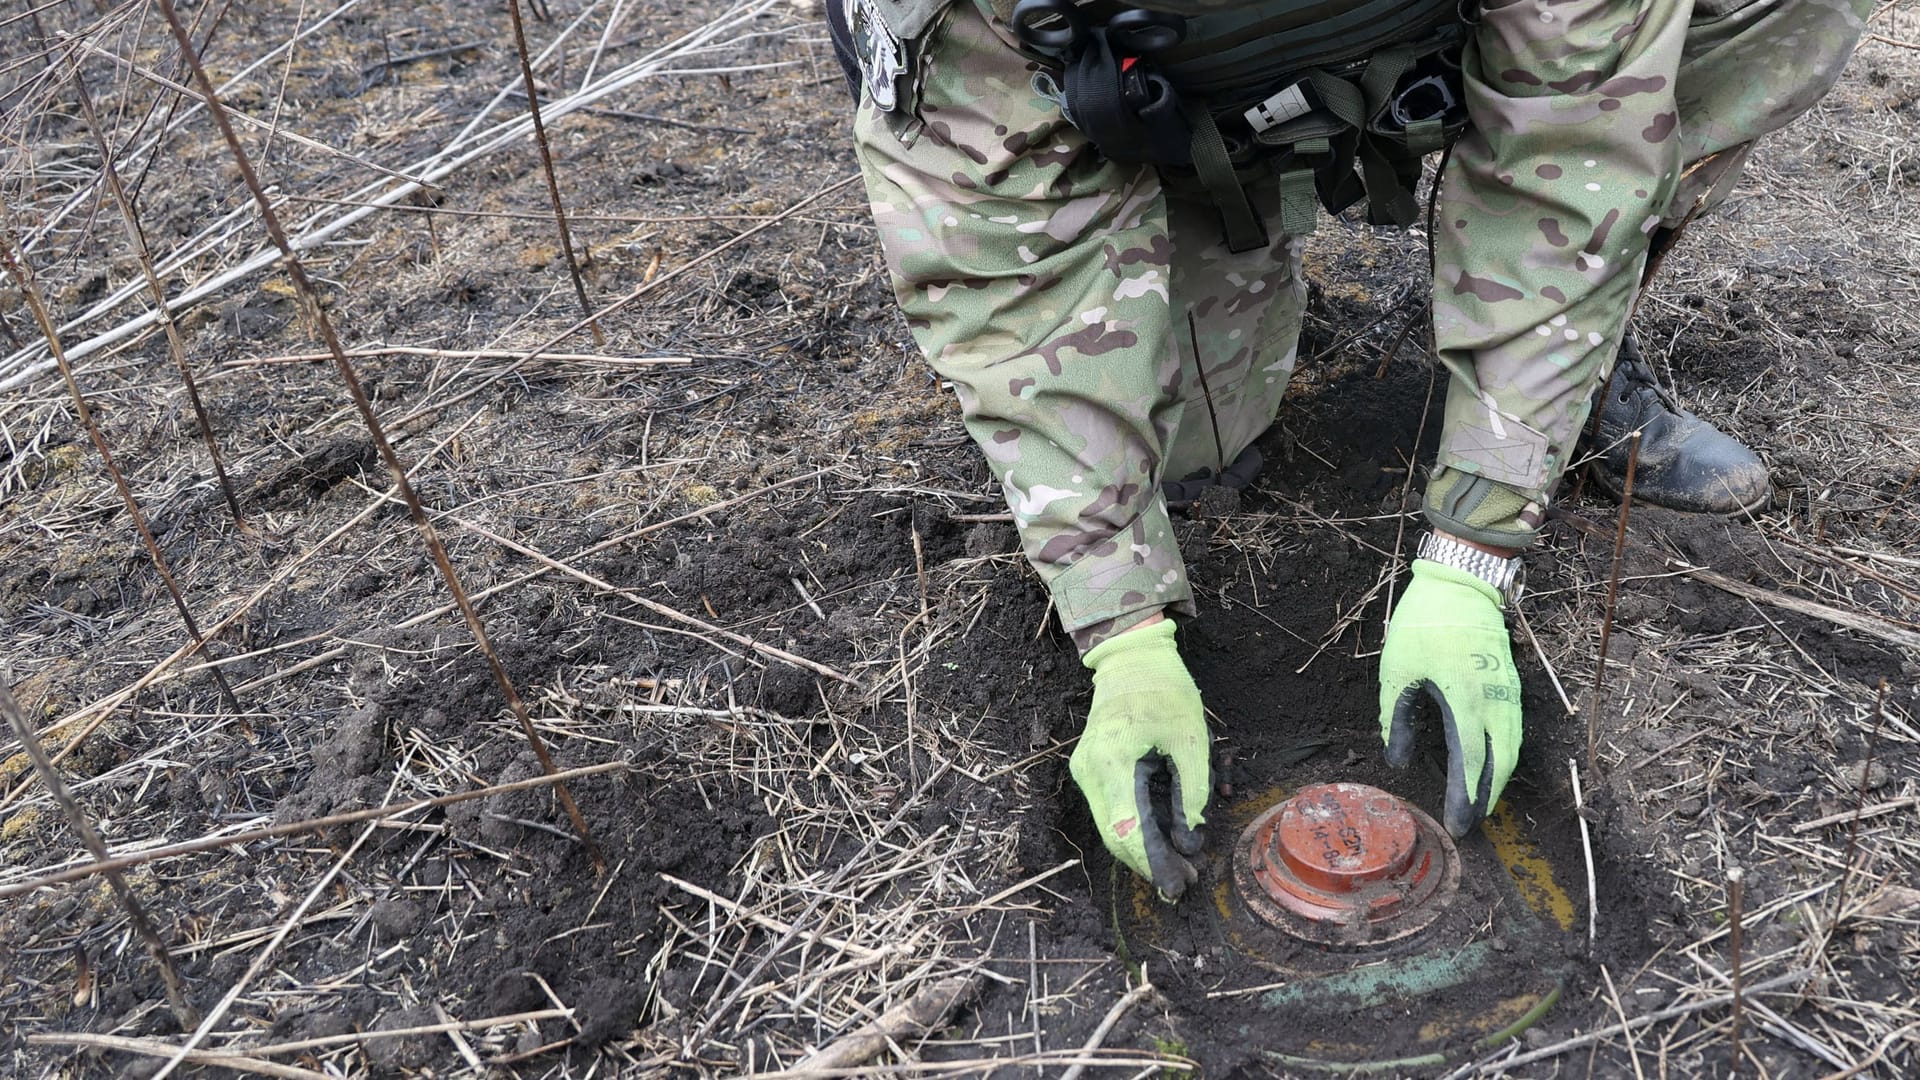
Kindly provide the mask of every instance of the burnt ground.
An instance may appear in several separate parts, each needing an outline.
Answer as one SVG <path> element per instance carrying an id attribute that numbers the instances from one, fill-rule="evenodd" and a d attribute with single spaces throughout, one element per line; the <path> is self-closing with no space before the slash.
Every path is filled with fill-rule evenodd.
<path id="1" fill-rule="evenodd" d="M 1273 1010 L 1243 990 L 1289 979 L 1288 968 L 1220 945 L 1196 905 L 1139 911 L 1090 831 L 1064 767 L 1090 688 L 1020 554 L 988 475 L 894 314 L 856 187 L 843 136 L 844 104 L 819 23 L 781 3 L 704 42 L 684 39 L 733 8 L 632 2 L 588 13 L 569 0 L 529 27 L 551 99 L 649 57 L 666 66 L 551 124 L 559 178 L 601 303 L 657 284 L 555 356 L 518 360 L 578 318 L 532 145 L 511 139 L 440 178 L 433 197 L 366 217 L 306 254 L 358 369 L 538 729 L 562 767 L 629 764 L 570 784 L 605 863 L 598 871 L 548 788 L 148 862 L 127 878 L 162 927 L 196 1009 L 236 996 L 204 1045 L 326 1076 L 723 1074 L 781 1069 L 946 976 L 971 975 L 979 988 L 935 1036 L 884 1056 L 953 1072 L 1061 1068 L 1144 968 L 1157 988 L 1105 1035 L 1106 1067 L 1291 1076 L 1270 1051 L 1353 1038 L 1385 1057 L 1416 1049 L 1422 1016 Z M 1636 507 L 1616 606 L 1594 773 L 1583 761 L 1612 552 L 1612 503 L 1580 491 L 1531 560 L 1521 662 L 1530 732 L 1509 801 L 1587 918 L 1567 759 L 1581 759 L 1598 880 L 1598 937 L 1515 938 L 1461 917 L 1445 945 L 1490 941 L 1513 983 L 1558 972 L 1566 996 L 1516 1047 L 1525 1052 L 1725 991 L 1728 869 L 1745 870 L 1744 977 L 1796 976 L 1745 1016 L 1746 1076 L 1908 1075 L 1916 1065 L 1920 755 L 1914 705 L 1920 589 L 1915 143 L 1920 17 L 1892 11 L 1828 102 L 1768 145 L 1725 213 L 1696 224 L 1640 313 L 1641 341 L 1684 400 L 1764 453 L 1780 487 L 1774 508 L 1748 522 L 1703 521 Z M 248 523 L 233 522 L 161 334 L 108 335 L 147 305 L 88 310 L 140 278 L 85 127 L 25 19 L 5 22 L 9 207 L 99 420 L 239 700 L 225 707 L 205 657 L 180 658 L 180 624 L 9 283 L 1 293 L 0 609 L 9 682 L 110 848 L 129 852 L 540 774 L 330 366 L 313 362 L 315 327 L 279 270 L 240 276 L 182 315 L 183 339 Z M 1328 221 L 1314 240 L 1304 358 L 1253 490 L 1182 525 L 1204 612 L 1182 635 L 1222 747 L 1222 821 L 1255 792 L 1333 777 L 1375 782 L 1435 806 L 1431 764 L 1395 775 L 1378 764 L 1372 661 L 1410 539 L 1435 375 L 1411 347 L 1386 355 L 1424 287 L 1420 238 Z M 442 3 L 342 10 L 288 53 L 269 53 L 328 13 L 286 4 L 195 8 L 217 79 L 266 58 L 230 102 L 333 149 L 246 134 L 299 232 L 369 197 L 363 186 L 524 107 L 495 95 L 518 77 L 503 12 Z M 10 1075 L 149 1075 L 180 1034 L 152 966 L 106 886 L 82 880 L 0 900 L 0 1057 Z M 97 54 L 83 66 L 174 293 L 235 267 L 264 240 L 206 118 L 175 115 L 170 94 Z M 1715 1006 L 1513 1067 L 1515 1076 L 1728 1075 L 1731 1016 Z M 86 858 L 13 743 L 0 750 L 0 889 Z M 42 17 L 150 70 L 175 70 L 156 25 L 69 8 Z M 367 1035 L 461 1020 L 463 1034 Z M 1477 983 L 1447 1005 L 1485 1006 L 1497 992 Z M 1820 820 L 1864 807 L 1857 833 Z M 150 164 L 145 137 L 177 117 Z"/>

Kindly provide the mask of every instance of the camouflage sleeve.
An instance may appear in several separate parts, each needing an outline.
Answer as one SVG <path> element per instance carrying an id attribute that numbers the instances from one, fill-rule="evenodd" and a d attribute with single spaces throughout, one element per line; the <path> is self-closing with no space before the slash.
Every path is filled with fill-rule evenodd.
<path id="1" fill-rule="evenodd" d="M 1532 540 L 1548 495 L 1568 461 L 1595 390 L 1611 368 L 1640 280 L 1651 233 L 1723 198 L 1750 142 L 1801 113 L 1828 90 L 1855 45 L 1871 0 L 1488 0 L 1462 66 L 1472 126 L 1457 144 L 1445 175 L 1435 239 L 1434 318 L 1439 357 L 1451 375 L 1438 462 L 1428 488 L 1427 514 L 1435 524 L 1486 542 L 1522 546 Z"/>
<path id="2" fill-rule="evenodd" d="M 1057 614 L 1083 650 L 1169 606 L 1190 610 L 1192 596 L 1159 485 L 1169 430 L 1177 418 L 1179 362 L 1167 345 L 1172 324 L 1166 202 L 1154 170 L 1104 161 L 1031 84 L 1032 68 L 970 4 L 957 4 L 919 56 L 921 96 L 915 108 L 883 113 L 867 94 L 856 119 L 855 144 L 898 302 L 928 362 L 956 389 L 967 428 L 1000 481 L 1030 562 L 1049 587 Z"/>

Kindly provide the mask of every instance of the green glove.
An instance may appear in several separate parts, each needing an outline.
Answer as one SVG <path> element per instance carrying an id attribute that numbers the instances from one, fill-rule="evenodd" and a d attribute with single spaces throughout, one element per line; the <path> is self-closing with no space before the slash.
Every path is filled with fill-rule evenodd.
<path id="1" fill-rule="evenodd" d="M 1186 857 L 1199 854 L 1203 840 L 1192 828 L 1202 824 L 1209 791 L 1209 737 L 1199 693 L 1177 651 L 1174 624 L 1168 621 L 1122 633 L 1098 645 L 1083 660 L 1093 670 L 1094 696 L 1086 727 L 1069 763 L 1071 774 L 1085 796 L 1104 843 L 1115 857 L 1152 882 L 1166 900 L 1176 900 L 1198 875 Z M 1150 803 L 1150 784 L 1157 771 L 1171 767 L 1171 820 L 1163 826 Z"/>
<path id="2" fill-rule="evenodd" d="M 1522 738 L 1521 690 L 1514 665 L 1499 590 L 1470 574 L 1427 560 L 1413 561 L 1412 580 L 1392 614 L 1380 661 L 1380 723 L 1388 763 L 1398 769 L 1412 761 L 1415 731 L 1413 716 L 1423 694 L 1435 700 L 1442 720 L 1449 761 L 1443 823 L 1455 837 L 1464 836 L 1496 803 L 1515 767 Z"/>

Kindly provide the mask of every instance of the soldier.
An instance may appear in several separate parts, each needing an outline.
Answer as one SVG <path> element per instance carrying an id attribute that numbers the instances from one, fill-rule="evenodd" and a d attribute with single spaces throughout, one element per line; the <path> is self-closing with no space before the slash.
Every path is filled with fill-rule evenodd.
<path id="1" fill-rule="evenodd" d="M 898 301 L 929 363 L 956 388 L 968 429 L 1002 483 L 1025 549 L 1093 676 L 1093 705 L 1069 766 L 1109 850 L 1173 900 L 1190 884 L 1209 787 L 1208 728 L 1167 615 L 1195 613 L 1168 513 L 1202 482 L 1244 484 L 1260 464 L 1252 442 L 1271 424 L 1293 368 L 1305 299 L 1300 256 L 1319 203 L 1338 210 L 1364 196 L 1375 223 L 1410 223 L 1421 156 L 1450 142 L 1438 197 L 1432 313 L 1439 360 L 1450 376 L 1440 447 L 1423 494 L 1428 532 L 1391 618 L 1380 661 L 1380 725 L 1389 763 L 1408 763 L 1420 699 L 1437 703 L 1449 759 L 1443 824 L 1464 836 L 1501 796 L 1522 742 L 1521 700 L 1504 617 L 1516 570 L 1594 408 L 1597 481 L 1618 493 L 1628 431 L 1643 431 L 1635 496 L 1677 509 L 1730 515 L 1766 505 L 1769 480 L 1753 453 L 1661 395 L 1625 326 L 1650 255 L 1727 195 L 1755 141 L 1806 110 L 1829 89 L 1856 43 L 1873 0 L 1479 0 L 1354 0 L 1147 0 L 1148 11 L 1099 0 L 827 0 L 838 46 L 860 97 L 854 139 Z M 1161 767 L 1173 774 L 1172 821 L 1155 820 L 1146 782 Z"/>

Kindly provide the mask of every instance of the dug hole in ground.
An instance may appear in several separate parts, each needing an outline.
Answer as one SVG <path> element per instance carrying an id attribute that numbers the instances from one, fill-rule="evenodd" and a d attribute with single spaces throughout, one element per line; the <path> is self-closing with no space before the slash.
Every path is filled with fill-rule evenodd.
<path id="1" fill-rule="evenodd" d="M 894 309 L 848 146 L 846 97 L 818 19 L 793 3 L 549 2 L 526 24 L 557 179 L 591 303 L 644 294 L 565 338 L 581 315 L 533 141 L 504 5 L 349 3 L 187 7 L 246 149 L 271 191 L 375 408 L 557 767 L 625 764 L 569 783 L 603 864 L 597 869 L 551 784 L 152 859 L 124 877 L 167 945 L 189 1013 L 218 1016 L 178 1072 L 310 1076 L 1064 1075 L 1313 1076 L 1314 1061 L 1383 1062 L 1381 1075 L 1721 1077 L 1734 1074 L 1728 876 L 1742 874 L 1740 1076 L 1908 1076 L 1920 1062 L 1920 739 L 1913 692 L 1920 667 L 1920 257 L 1920 13 L 1887 6 L 1834 94 L 1762 148 L 1724 212 L 1695 223 L 1640 310 L 1639 337 L 1664 384 L 1768 460 L 1777 499 L 1751 521 L 1632 511 L 1599 709 L 1591 702 L 1613 556 L 1614 503 L 1583 490 L 1531 557 L 1516 646 L 1530 723 L 1502 834 L 1464 840 L 1455 903 L 1419 939 L 1383 952 L 1332 953 L 1248 928 L 1227 884 L 1238 826 L 1303 785 L 1364 782 L 1437 812 L 1435 754 L 1403 774 L 1380 763 L 1374 666 L 1389 600 L 1403 585 L 1443 382 L 1405 327 L 1426 295 L 1422 238 L 1325 218 L 1308 251 L 1310 304 L 1298 371 L 1254 486 L 1179 523 L 1202 613 L 1181 634 L 1217 738 L 1221 782 L 1204 892 L 1167 908 L 1113 868 L 1065 771 L 1090 685 L 1022 556 L 996 487 Z M 543 771 L 435 568 L 286 271 L 272 266 L 258 215 L 152 8 L 50 5 L 0 18 L 8 217 L 96 420 L 210 644 L 185 658 L 186 632 L 11 278 L 0 292 L 0 657 L 26 720 L 111 853 L 132 853 L 539 777 Z M 1 747 L 0 1072 L 21 1077 L 155 1075 L 189 1039 L 125 905 L 99 876 L 25 888 L 90 858 L 12 737 Z M 76 56 L 168 295 L 208 419 L 203 431 L 170 354 L 68 73 Z M 1417 994 L 1370 975 L 1395 964 L 1470 974 Z M 206 435 L 220 448 L 245 527 L 215 482 Z M 432 186 L 375 210 L 400 174 Z M 1596 881 L 1591 945 L 1583 817 Z"/>

